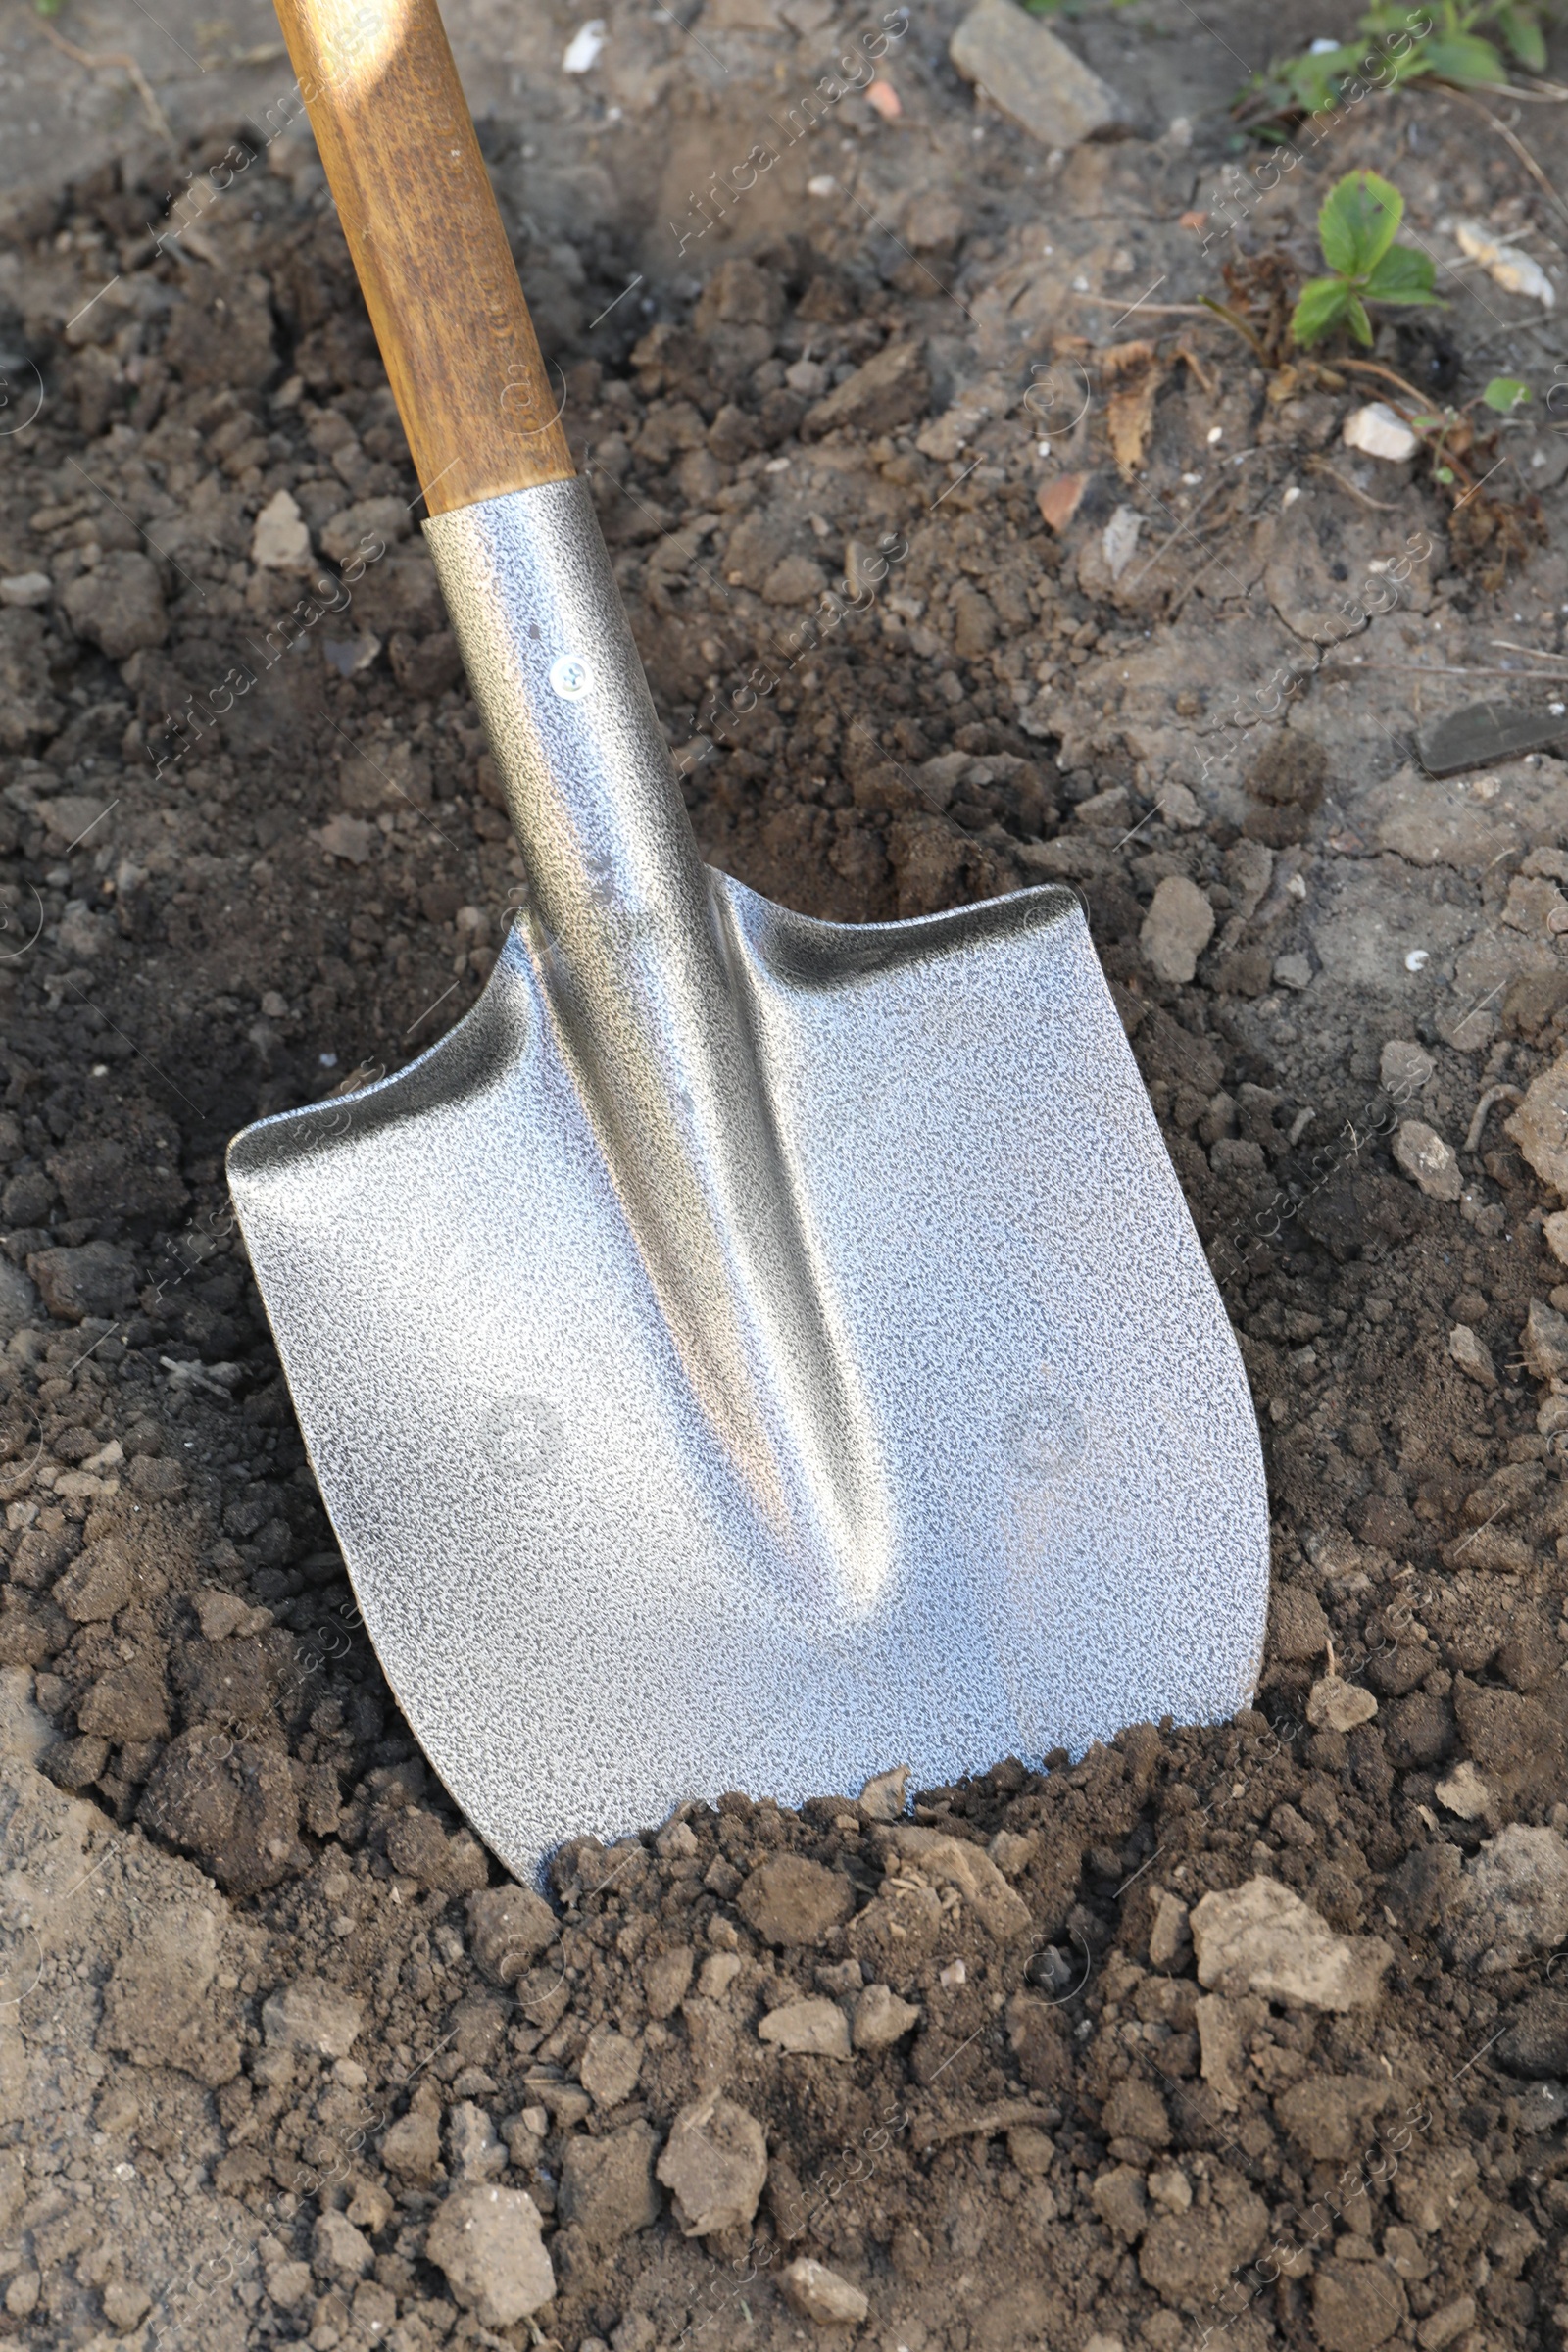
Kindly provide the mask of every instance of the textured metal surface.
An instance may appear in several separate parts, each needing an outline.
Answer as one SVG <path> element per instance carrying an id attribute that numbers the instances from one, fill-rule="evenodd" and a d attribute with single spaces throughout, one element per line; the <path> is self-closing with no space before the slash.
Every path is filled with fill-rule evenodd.
<path id="1" fill-rule="evenodd" d="M 231 1188 L 311 1452 L 372 1639 L 409 1720 L 479 1834 L 520 1874 L 572 1832 L 626 1833 L 695 1793 L 849 1791 L 895 1760 L 933 1781 L 1158 1716 L 1212 1720 L 1247 1700 L 1260 1655 L 1268 1578 L 1261 1449 L 1239 1355 L 1074 897 L 1049 887 L 915 922 L 849 928 L 797 917 L 702 866 L 585 492 L 567 482 L 459 510 L 425 526 L 522 843 L 531 899 L 475 1009 L 416 1064 L 353 1098 L 261 1122 L 230 1147 Z"/>

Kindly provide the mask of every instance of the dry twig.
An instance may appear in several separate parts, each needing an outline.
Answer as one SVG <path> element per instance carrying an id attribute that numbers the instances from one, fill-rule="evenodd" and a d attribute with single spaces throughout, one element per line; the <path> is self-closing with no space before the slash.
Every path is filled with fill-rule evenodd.
<path id="1" fill-rule="evenodd" d="M 109 53 L 84 51 L 68 40 L 45 20 L 38 19 L 38 28 L 49 42 L 74 62 L 94 73 L 117 68 L 125 73 L 141 103 L 155 133 L 172 147 L 175 143 L 172 129 L 146 75 L 136 59 L 126 51 Z"/>

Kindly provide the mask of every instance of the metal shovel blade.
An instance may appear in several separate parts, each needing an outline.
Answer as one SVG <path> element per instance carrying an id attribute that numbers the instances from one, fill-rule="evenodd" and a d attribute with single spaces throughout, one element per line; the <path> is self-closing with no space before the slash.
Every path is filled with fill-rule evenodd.
<path id="1" fill-rule="evenodd" d="M 1267 1594 L 1267 1513 L 1257 1430 L 1238 1351 L 1073 894 L 1049 887 L 912 922 L 848 927 L 801 918 L 701 865 L 585 494 L 564 482 L 462 509 L 425 525 L 525 848 L 531 899 L 473 1011 L 417 1063 L 356 1096 L 260 1122 L 230 1147 L 231 1188 L 313 1461 L 372 1640 L 410 1724 L 479 1835 L 521 1877 L 569 1833 L 626 1834 L 694 1794 L 849 1792 L 895 1760 L 927 1782 L 1108 1736 L 1130 1720 L 1223 1718 L 1251 1695 Z"/>

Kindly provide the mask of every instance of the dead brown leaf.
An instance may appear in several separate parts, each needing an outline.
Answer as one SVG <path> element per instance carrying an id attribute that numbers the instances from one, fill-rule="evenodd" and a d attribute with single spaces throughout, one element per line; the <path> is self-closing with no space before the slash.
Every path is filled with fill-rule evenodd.
<path id="1" fill-rule="evenodd" d="M 1130 481 L 1142 465 L 1152 425 L 1154 401 L 1167 369 L 1152 344 L 1144 340 L 1109 348 L 1101 355 L 1102 381 L 1107 389 L 1107 432 L 1122 479 Z"/>

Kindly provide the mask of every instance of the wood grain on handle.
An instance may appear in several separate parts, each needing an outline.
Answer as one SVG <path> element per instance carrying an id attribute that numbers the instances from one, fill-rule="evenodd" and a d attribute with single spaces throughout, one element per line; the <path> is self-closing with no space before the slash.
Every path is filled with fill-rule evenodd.
<path id="1" fill-rule="evenodd" d="M 435 0 L 276 0 L 277 12 L 429 510 L 432 515 L 514 490 L 570 477 L 574 468 Z"/>

